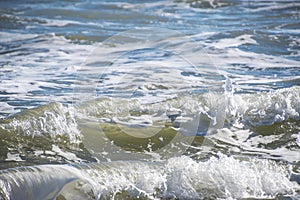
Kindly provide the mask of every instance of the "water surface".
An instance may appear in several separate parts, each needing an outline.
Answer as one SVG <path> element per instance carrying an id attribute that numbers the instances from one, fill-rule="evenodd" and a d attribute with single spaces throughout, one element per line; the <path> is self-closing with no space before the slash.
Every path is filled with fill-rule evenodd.
<path id="1" fill-rule="evenodd" d="M 0 193 L 1 199 L 197 199 L 244 199 L 248 198 L 291 199 L 300 198 L 300 87 L 299 52 L 300 34 L 299 29 L 300 5 L 299 1 L 237 1 L 233 0 L 207 1 L 162 0 L 148 1 L 121 0 L 111 1 L 81 0 L 62 1 L 0 1 Z"/>

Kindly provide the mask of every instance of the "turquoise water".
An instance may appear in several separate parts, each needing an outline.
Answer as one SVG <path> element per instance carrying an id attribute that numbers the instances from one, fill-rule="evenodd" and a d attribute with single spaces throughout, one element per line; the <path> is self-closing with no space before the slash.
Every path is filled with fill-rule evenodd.
<path id="1" fill-rule="evenodd" d="M 0 1 L 0 195 L 0 199 L 249 199 L 300 199 L 300 82 L 299 59 L 300 33 L 299 29 L 300 5 L 299 1 L 236 1 L 232 0 L 208 1 L 193 0 L 171 1 L 116 1 L 76 0 L 72 1 Z"/>

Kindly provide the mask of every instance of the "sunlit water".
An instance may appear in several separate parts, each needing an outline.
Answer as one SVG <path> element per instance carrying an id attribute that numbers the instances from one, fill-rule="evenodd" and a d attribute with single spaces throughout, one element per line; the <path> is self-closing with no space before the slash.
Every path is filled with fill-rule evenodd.
<path id="1" fill-rule="evenodd" d="M 300 6 L 299 1 L 142 1 L 107 1 L 85 0 L 63 1 L 0 1 L 0 199 L 218 199 L 243 199 L 247 198 L 262 199 L 299 199 L 300 195 L 300 34 L 299 26 Z"/>

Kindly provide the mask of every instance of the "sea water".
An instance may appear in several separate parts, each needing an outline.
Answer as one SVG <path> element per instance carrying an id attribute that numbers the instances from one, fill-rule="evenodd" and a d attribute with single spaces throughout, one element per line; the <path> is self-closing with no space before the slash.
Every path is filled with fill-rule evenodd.
<path id="1" fill-rule="evenodd" d="M 299 60 L 300 33 L 299 28 L 300 6 L 299 1 L 193 0 L 157 0 L 145 1 L 125 0 L 101 1 L 91 0 L 37 1 L 33 0 L 17 1 L 0 1 L 0 199 L 225 199 L 300 199 L 300 80 Z"/>

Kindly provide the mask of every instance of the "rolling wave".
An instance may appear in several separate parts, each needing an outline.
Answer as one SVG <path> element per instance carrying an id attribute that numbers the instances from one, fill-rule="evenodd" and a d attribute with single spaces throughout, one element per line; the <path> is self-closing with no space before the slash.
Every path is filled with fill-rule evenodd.
<path id="1" fill-rule="evenodd" d="M 121 161 L 105 163 L 78 165 L 45 165 L 19 168 L 4 170 L 0 171 L 1 198 L 6 199 L 50 199 L 60 198 L 71 199 L 76 196 L 81 198 L 90 199 L 105 199 L 116 198 L 129 199 L 137 196 L 146 199 L 190 198 L 194 199 L 217 198 L 268 198 L 273 199 L 283 195 L 287 197 L 291 195 L 295 195 L 300 189 L 299 185 L 295 182 L 291 181 L 292 173 L 288 166 L 284 164 L 262 159 L 227 156 L 221 153 L 219 153 L 206 161 L 198 162 L 185 156 L 171 158 L 165 161 L 161 162 Z"/>

